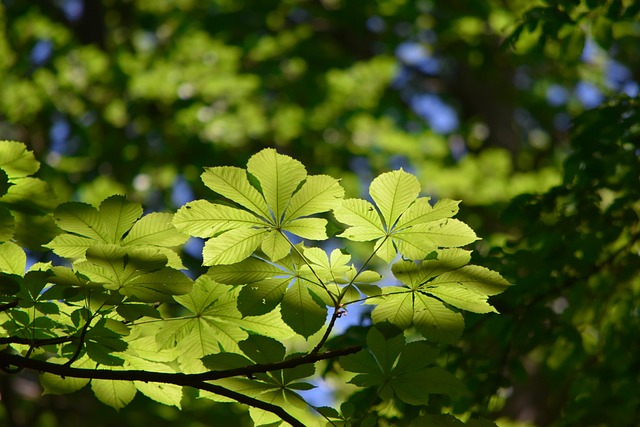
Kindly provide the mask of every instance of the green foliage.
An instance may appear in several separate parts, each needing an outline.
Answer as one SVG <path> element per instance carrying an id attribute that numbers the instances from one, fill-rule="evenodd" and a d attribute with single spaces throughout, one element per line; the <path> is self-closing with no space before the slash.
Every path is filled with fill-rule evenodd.
<path id="1" fill-rule="evenodd" d="M 142 206 L 119 195 L 102 200 L 98 208 L 79 202 L 63 202 L 50 213 L 61 232 L 44 246 L 71 263 L 61 267 L 50 262 L 34 264 L 25 274 L 26 255 L 20 246 L 8 240 L 0 246 L 0 271 L 4 278 L 2 292 L 6 305 L 1 314 L 6 356 L 11 353 L 44 362 L 42 383 L 46 393 L 71 393 L 89 384 L 97 399 L 118 410 L 130 404 L 138 390 L 162 404 L 180 406 L 181 386 L 189 385 L 202 390 L 203 396 L 218 401 L 236 400 L 251 405 L 250 414 L 257 426 L 283 421 L 323 426 L 323 418 L 313 412 L 298 391 L 315 387 L 304 380 L 314 375 L 318 353 L 347 305 L 363 301 L 374 306 L 373 325 L 385 328 L 388 322 L 407 332 L 414 328 L 433 342 L 455 342 L 462 327 L 460 309 L 483 313 L 493 311 L 486 298 L 502 291 L 508 283 L 495 272 L 469 264 L 469 252 L 449 246 L 461 246 L 477 240 L 471 228 L 451 218 L 458 210 L 458 202 L 443 200 L 431 207 L 427 198 L 418 198 L 420 188 L 415 177 L 401 170 L 384 174 L 372 181 L 369 191 L 379 210 L 363 199 L 342 199 L 344 191 L 337 180 L 325 175 L 308 175 L 302 163 L 267 148 L 250 158 L 246 170 L 233 167 L 209 167 L 201 177 L 207 186 L 238 206 L 200 200 L 188 203 L 175 214 L 151 213 L 143 216 Z M 438 348 L 423 339 L 406 344 L 402 334 L 387 339 L 374 326 L 367 335 L 366 350 L 340 358 L 340 365 L 347 371 L 360 373 L 349 381 L 360 388 L 374 390 L 383 402 L 395 397 L 412 405 L 426 405 L 430 394 L 439 393 L 455 397 L 462 389 L 458 379 L 436 364 Z M 356 242 L 380 239 L 360 269 L 351 264 L 351 256 L 338 248 L 328 254 L 322 248 L 292 243 L 291 234 L 313 241 L 327 239 L 328 211 L 350 226 L 339 236 Z M 183 267 L 178 254 L 171 249 L 187 241 L 180 231 L 208 239 L 202 251 L 208 270 L 193 282 L 178 269 Z M 389 263 L 396 253 L 394 243 L 404 258 L 392 265 L 393 274 L 404 286 L 376 286 L 383 276 L 365 268 L 375 253 Z M 297 334 L 308 340 L 324 328 L 322 336 L 314 338 L 315 346 L 302 353 L 289 353 L 281 341 Z M 230 370 L 216 378 L 214 390 L 204 384 L 179 381 L 181 374 L 204 376 Z M 132 369 L 168 375 L 151 385 L 127 374 Z M 35 160 L 27 159 L 21 169 L 16 161 L 5 162 L 10 177 L 19 169 L 31 174 Z M 116 378 L 97 374 L 101 372 L 124 375 Z M 22 364 L 6 360 L 5 367 Z M 333 310 L 327 325 L 328 308 Z"/>
<path id="2" fill-rule="evenodd" d="M 281 422 L 298 425 L 281 409 L 219 385 L 222 381 L 259 382 L 252 391 L 276 398 L 305 424 L 408 426 L 486 426 L 492 419 L 501 426 L 636 425 L 638 417 L 638 355 L 629 349 L 638 331 L 638 99 L 640 3 L 630 0 L 460 2 L 388 0 L 352 1 L 138 1 L 132 2 L 52 2 L 2 2 L 0 12 L 0 139 L 27 142 L 1 142 L 0 173 L 0 369 L 38 371 L 48 396 L 33 401 L 30 372 L 0 376 L 0 423 L 22 427 L 83 424 L 112 425 L 198 426 L 212 422 L 242 427 Z M 365 373 L 346 372 L 337 360 L 355 355 L 350 349 L 365 346 L 371 328 L 382 332 L 387 343 L 400 342 L 395 324 L 404 326 L 404 343 L 428 340 L 439 352 L 432 365 L 455 374 L 467 388 L 461 395 L 432 394 L 423 405 L 378 397 L 380 384 L 365 388 L 347 383 L 356 375 L 382 375 L 380 369 Z M 313 393 L 279 386 L 263 376 L 310 363 L 317 365 L 311 383 L 324 385 Z M 345 195 L 348 218 L 337 220 L 342 201 L 326 211 L 292 211 L 292 198 L 317 200 L 316 183 Z M 285 346 L 285 361 L 257 365 L 240 344 L 257 336 L 275 339 Z M 400 228 L 408 210 L 436 209 L 441 202 L 448 216 Z M 479 266 L 497 269 L 513 285 L 502 296 L 468 278 L 477 276 L 500 289 L 505 287 Z M 432 225 L 458 222 L 469 224 L 435 243 Z M 230 261 L 203 264 L 194 238 L 184 243 L 187 233 L 207 240 L 207 258 Z M 425 271 L 456 252 L 463 264 L 448 271 Z M 320 396 L 341 404 L 309 410 L 291 392 L 311 401 Z M 119 413 L 98 403 L 90 385 L 97 374 L 95 390 L 116 407 L 136 396 Z M 393 202 L 385 197 L 396 181 L 411 190 Z M 218 369 L 198 358 L 208 350 L 218 357 Z M 284 166 L 291 176 L 274 169 L 257 172 L 263 164 Z M 276 149 L 257 156 L 251 168 L 246 159 L 268 146 Z M 130 381 L 116 397 L 112 381 Z M 176 209 L 191 229 L 180 233 Z M 466 284 L 443 289 L 449 276 Z M 189 370 L 206 373 L 212 380 L 183 373 Z M 367 346 L 359 357 L 380 356 Z M 92 218 L 97 235 L 81 223 Z M 198 179 L 204 170 L 214 188 Z M 216 239 L 227 245 L 224 253 L 217 252 Z M 257 195 L 259 207 L 246 202 Z"/>

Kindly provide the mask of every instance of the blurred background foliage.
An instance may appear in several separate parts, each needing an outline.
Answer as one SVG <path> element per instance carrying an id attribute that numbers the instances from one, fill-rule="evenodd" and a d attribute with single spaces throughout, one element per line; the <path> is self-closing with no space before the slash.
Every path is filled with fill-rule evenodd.
<path id="1" fill-rule="evenodd" d="M 339 176 L 349 195 L 363 196 L 371 179 L 382 171 L 402 167 L 418 176 L 427 195 L 463 199 L 460 216 L 485 239 L 476 245 L 477 262 L 499 271 L 516 286 L 493 300 L 502 316 L 466 317 L 467 329 L 460 343 L 447 349 L 442 363 L 462 378 L 470 392 L 457 402 L 432 402 L 433 412 L 445 410 L 461 417 L 484 416 L 503 426 L 635 426 L 640 416 L 639 302 L 640 118 L 638 98 L 640 75 L 640 3 L 633 0 L 491 0 L 487 1 L 383 0 L 364 2 L 341 0 L 206 0 L 4 0 L 0 5 L 0 138 L 24 141 L 43 163 L 38 176 L 52 186 L 58 199 L 96 203 L 111 194 L 124 193 L 150 210 L 172 210 L 192 199 L 212 197 L 198 179 L 204 166 L 244 165 L 250 155 L 269 145 L 302 161 L 311 172 Z M 185 399 L 184 412 L 142 400 L 118 414 L 82 395 L 39 398 L 29 377 L 1 377 L 1 420 L 10 426 L 114 425 L 134 425 L 140 422 L 171 425 L 251 425 L 241 408 Z M 21 240 L 36 250 L 57 232 L 45 219 L 23 219 Z M 417 409 L 397 403 L 384 411 L 390 425 L 409 424 Z M 356 324 L 345 338 L 358 342 L 364 337 Z M 199 256 L 197 241 L 186 246 L 186 256 Z M 373 404 L 362 395 L 353 400 L 356 406 Z"/>

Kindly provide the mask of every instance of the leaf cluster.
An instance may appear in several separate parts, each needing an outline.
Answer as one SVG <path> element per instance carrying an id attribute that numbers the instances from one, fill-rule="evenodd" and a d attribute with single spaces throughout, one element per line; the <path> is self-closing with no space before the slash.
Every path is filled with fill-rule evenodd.
<path id="1" fill-rule="evenodd" d="M 194 200 L 174 213 L 144 213 L 140 205 L 121 196 L 110 196 L 97 206 L 76 202 L 59 203 L 49 214 L 59 231 L 44 247 L 66 261 L 63 265 L 43 261 L 26 269 L 27 256 L 19 245 L 9 240 L 0 245 L 3 308 L 2 319 L 4 354 L 21 353 L 25 366 L 31 358 L 45 365 L 42 383 L 48 393 L 74 392 L 89 383 L 97 398 L 117 409 L 127 406 L 138 391 L 163 404 L 179 406 L 184 384 L 200 389 L 201 396 L 217 401 L 235 400 L 251 405 L 250 414 L 257 426 L 283 421 L 317 426 L 337 415 L 327 407 L 311 414 L 300 392 L 314 387 L 304 380 L 315 375 L 314 362 L 334 356 L 319 353 L 348 306 L 363 303 L 374 307 L 365 350 L 339 359 L 343 371 L 357 374 L 349 381 L 358 387 L 373 390 L 379 402 L 398 400 L 411 405 L 426 405 L 431 393 L 455 396 L 463 390 L 457 379 L 437 365 L 437 343 L 455 343 L 463 328 L 462 310 L 483 313 L 496 311 L 486 300 L 509 286 L 498 273 L 470 264 L 470 252 L 459 248 L 477 240 L 476 235 L 466 224 L 452 217 L 459 211 L 457 201 L 441 200 L 431 206 L 428 197 L 419 197 L 420 185 L 414 176 L 402 170 L 384 173 L 372 181 L 369 191 L 372 201 L 345 198 L 339 180 L 325 175 L 308 175 L 303 164 L 270 148 L 251 156 L 245 169 L 227 166 L 207 168 L 202 175 L 203 183 L 222 197 L 216 201 Z M 204 238 L 203 265 L 209 269 L 194 281 L 187 276 L 176 249 L 191 236 Z M 369 257 L 357 267 L 347 251 L 339 248 L 328 253 L 314 242 L 329 240 L 328 229 L 343 228 L 336 237 L 356 242 L 374 241 Z M 35 160 L 18 150 L 26 160 L 11 160 L 1 167 L 14 179 L 18 170 L 35 171 Z M 382 275 L 367 268 L 374 256 L 391 266 L 393 285 L 382 285 Z M 296 335 L 303 337 L 310 347 L 304 353 L 289 353 L 281 341 Z M 106 375 L 92 377 L 84 371 L 99 368 L 133 375 L 129 381 Z M 173 374 L 151 384 L 138 380 L 140 371 Z M 350 411 L 337 417 L 355 423 L 376 413 Z M 424 338 L 406 344 L 401 332 L 415 331 Z M 397 332 L 384 338 L 383 333 L 391 324 Z M 183 373 L 197 376 L 195 382 L 184 382 Z M 7 220 L 5 238 L 11 238 L 12 223 Z M 3 369 L 20 365 L 13 356 Z M 68 376 L 60 376 L 57 365 L 63 365 Z"/>

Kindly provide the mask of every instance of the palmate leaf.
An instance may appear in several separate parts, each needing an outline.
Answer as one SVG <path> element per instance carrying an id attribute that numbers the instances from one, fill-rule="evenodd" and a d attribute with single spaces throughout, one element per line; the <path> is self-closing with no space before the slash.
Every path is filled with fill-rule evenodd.
<path id="1" fill-rule="evenodd" d="M 215 282 L 210 276 L 200 276 L 194 284 L 192 292 L 187 295 L 174 297 L 176 301 L 192 313 L 181 318 L 165 320 L 155 338 L 160 348 L 177 348 L 180 354 L 178 360 L 184 372 L 201 372 L 204 368 L 200 360 L 204 356 L 224 351 L 239 352 L 238 343 L 248 337 L 247 331 L 284 340 L 294 334 L 282 321 L 278 312 L 274 312 L 262 316 L 242 317 L 236 306 L 239 289 Z"/>
<path id="2" fill-rule="evenodd" d="M 98 209 L 88 204 L 76 202 L 67 202 L 58 206 L 54 212 L 54 218 L 59 228 L 66 232 L 57 236 L 45 246 L 54 251 L 57 255 L 81 261 L 85 258 L 86 251 L 91 247 L 103 245 L 116 245 L 129 250 L 152 247 L 165 256 L 169 267 L 180 269 L 184 268 L 178 254 L 170 248 L 183 244 L 189 237 L 179 232 L 172 224 L 173 215 L 168 213 L 153 213 L 143 216 L 142 207 L 137 203 L 129 201 L 123 196 L 116 195 L 105 199 L 100 205 Z"/>
<path id="3" fill-rule="evenodd" d="M 307 338 L 318 331 L 325 324 L 327 313 L 327 306 L 334 306 L 339 301 L 348 303 L 360 299 L 360 294 L 356 288 L 367 287 L 367 292 L 376 286 L 371 283 L 381 279 L 380 274 L 370 271 L 363 271 L 356 277 L 357 272 L 353 265 L 348 264 L 351 257 L 337 249 L 329 255 L 320 248 L 310 248 L 299 244 L 291 255 L 276 262 L 269 261 L 255 257 L 250 257 L 236 264 L 211 266 L 206 275 L 217 281 L 231 286 L 242 285 L 238 298 L 238 308 L 243 316 L 255 316 L 270 313 L 281 304 L 282 319 L 297 333 Z M 349 286 L 349 295 L 343 295 L 346 286 Z"/>
<path id="4" fill-rule="evenodd" d="M 208 239 L 203 250 L 204 265 L 234 264 L 243 260 L 259 249 L 273 261 L 281 259 L 291 252 L 291 244 L 283 232 L 288 232 L 306 239 L 317 240 L 326 240 L 326 220 L 321 218 L 309 218 L 309 216 L 328 211 L 337 206 L 345 193 L 336 179 L 323 175 L 309 176 L 301 163 L 272 149 L 264 149 L 250 158 L 246 170 L 234 167 L 214 167 L 205 169 L 201 179 L 207 186 L 225 198 L 238 204 L 242 209 L 221 204 L 198 200 L 189 203 L 178 210 L 173 221 L 177 229 L 191 235 Z M 257 188 L 252 185 L 250 178 L 257 180 Z"/>
<path id="5" fill-rule="evenodd" d="M 367 201 L 359 199 L 346 199 L 333 211 L 337 220 L 350 226 L 339 236 L 355 241 L 377 241 L 375 247 L 376 255 L 389 263 L 398 252 L 408 259 L 422 259 L 438 248 L 463 246 L 478 239 L 472 229 L 462 222 L 451 218 L 458 210 L 458 201 L 442 200 L 432 206 L 427 198 L 418 198 L 420 187 L 417 178 L 401 169 L 382 174 L 372 181 L 369 192 L 376 206 Z"/>
<path id="6" fill-rule="evenodd" d="M 168 301 L 172 295 L 180 295 L 190 292 L 192 285 L 192 280 L 178 270 L 164 266 L 167 262 L 166 256 L 160 251 L 152 247 L 135 247 L 130 249 L 114 244 L 97 244 L 89 247 L 86 252 L 86 260 L 74 264 L 75 271 L 85 277 L 94 285 L 98 284 L 109 290 L 115 290 L 126 296 L 132 296 L 141 301 L 145 302 Z"/>
<path id="7" fill-rule="evenodd" d="M 422 405 L 427 403 L 430 394 L 445 394 L 455 396 L 465 390 L 456 377 L 440 368 L 433 365 L 437 355 L 436 348 L 425 341 L 416 341 L 406 344 L 402 334 L 387 339 L 376 328 L 372 328 L 367 335 L 367 348 L 359 353 L 341 357 L 340 364 L 346 371 L 357 373 L 349 382 L 361 387 L 375 387 L 380 398 L 387 401 L 395 397 L 407 403 L 414 405 Z"/>
<path id="8" fill-rule="evenodd" d="M 372 313 L 372 318 L 375 323 L 387 321 L 403 329 L 413 326 L 427 338 L 451 343 L 458 338 L 464 326 L 461 314 L 449 308 L 450 306 L 469 311 L 480 313 L 495 312 L 494 308 L 487 302 L 488 296 L 500 293 L 510 285 L 499 274 L 479 266 L 466 265 L 470 260 L 470 252 L 457 248 L 439 250 L 437 259 L 424 260 L 418 263 L 406 260 L 395 263 L 392 268 L 393 275 L 406 286 L 384 287 L 382 297 L 368 299 L 367 304 L 377 304 Z"/>

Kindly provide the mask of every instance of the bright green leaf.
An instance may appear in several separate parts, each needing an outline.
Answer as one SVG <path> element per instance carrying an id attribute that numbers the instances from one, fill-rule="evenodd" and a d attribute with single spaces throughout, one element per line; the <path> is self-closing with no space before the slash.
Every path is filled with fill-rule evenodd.
<path id="1" fill-rule="evenodd" d="M 209 239 L 205 244 L 203 251 L 204 265 L 227 264 L 232 264 L 241 261 L 251 255 L 257 248 L 268 233 L 268 230 L 255 228 L 241 228 L 228 231 L 216 237 Z"/>
<path id="2" fill-rule="evenodd" d="M 2 140 L 0 142 L 0 169 L 4 170 L 10 179 L 26 177 L 32 175 L 38 171 L 40 164 L 35 158 L 33 152 L 28 150 L 25 144 L 21 142 Z"/>
<path id="3" fill-rule="evenodd" d="M 277 153 L 275 149 L 265 149 L 251 157 L 247 163 L 247 171 L 257 178 L 260 183 L 263 195 L 272 213 L 276 224 L 282 224 L 285 210 L 294 192 L 307 175 L 305 167 L 298 161 L 288 156 Z"/>
<path id="4" fill-rule="evenodd" d="M 157 212 L 148 214 L 143 217 L 134 224 L 131 229 L 122 242 L 123 246 L 140 245 L 152 245 L 164 247 L 171 247 L 180 245 L 184 243 L 188 240 L 188 236 L 178 231 L 172 224 L 173 214 Z"/>
<path id="5" fill-rule="evenodd" d="M 0 206 L 0 242 L 5 242 L 9 240 L 14 236 L 15 226 L 15 222 L 13 217 L 11 213 L 7 208 Z"/>
<path id="6" fill-rule="evenodd" d="M 108 232 L 108 243 L 118 243 L 122 237 L 143 214 L 142 207 L 137 203 L 127 201 L 125 197 L 116 195 L 106 199 L 99 205 L 99 216 L 101 221 Z"/>
<path id="7" fill-rule="evenodd" d="M 205 168 L 205 172 L 201 176 L 203 183 L 212 190 L 235 202 L 266 220 L 271 219 L 269 209 L 262 195 L 250 184 L 245 170 L 235 167 L 224 167 Z"/>
<path id="8" fill-rule="evenodd" d="M 48 373 L 44 373 L 40 375 L 40 383 L 44 389 L 42 394 L 52 394 L 56 395 L 72 393 L 81 389 L 89 383 L 90 379 L 69 377 L 62 377 Z M 88 357 L 83 357 L 74 362 L 74 367 L 88 369 L 95 368 L 96 364 Z M 50 358 L 46 361 L 50 363 L 61 364 L 65 363 L 69 360 L 65 358 Z"/>
<path id="9" fill-rule="evenodd" d="M 105 404 L 112 407 L 118 411 L 129 404 L 132 401 L 136 394 L 137 390 L 133 382 L 129 381 L 103 380 L 99 380 L 93 379 L 91 382 L 91 388 L 97 398 Z"/>
<path id="10" fill-rule="evenodd" d="M 0 243 L 0 272 L 23 276 L 25 272 L 26 264 L 26 255 L 23 249 L 14 243 L 12 242 Z"/>
<path id="11" fill-rule="evenodd" d="M 372 181 L 369 189 L 369 193 L 379 209 L 385 222 L 387 229 L 391 229 L 395 224 L 398 219 L 417 198 L 420 191 L 420 185 L 416 177 L 400 169 L 396 171 L 381 174 Z"/>
<path id="12" fill-rule="evenodd" d="M 179 231 L 186 233 L 192 236 L 207 238 L 213 237 L 221 232 L 236 228 L 244 227 L 249 228 L 266 224 L 257 217 L 249 212 L 231 207 L 213 203 L 203 200 L 197 200 L 189 203 L 180 208 L 173 219 L 173 223 Z"/>
<path id="13" fill-rule="evenodd" d="M 332 177 L 324 175 L 314 175 L 308 177 L 302 186 L 292 197 L 286 209 L 286 213 L 282 223 L 289 229 L 288 222 L 293 219 L 307 216 L 331 210 L 339 204 L 344 194 L 344 190 L 336 179 Z"/>
<path id="14" fill-rule="evenodd" d="M 359 199 L 345 199 L 340 206 L 334 209 L 334 214 L 337 220 L 350 225 L 339 237 L 344 237 L 356 241 L 369 241 L 383 237 L 386 233 L 380 218 L 375 208 L 370 202 Z"/>

